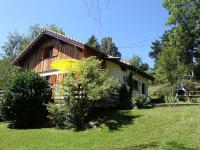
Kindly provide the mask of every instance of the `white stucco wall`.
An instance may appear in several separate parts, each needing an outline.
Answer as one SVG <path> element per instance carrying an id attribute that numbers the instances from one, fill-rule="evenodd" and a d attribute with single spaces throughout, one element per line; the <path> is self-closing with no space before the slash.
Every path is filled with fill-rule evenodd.
<path id="1" fill-rule="evenodd" d="M 130 70 L 128 69 L 125 70 L 127 71 L 123 71 L 119 65 L 107 60 L 106 63 L 106 69 L 108 70 L 108 74 L 111 76 L 112 76 L 117 79 L 118 79 L 122 84 L 124 76 L 130 73 Z M 142 83 L 146 84 L 145 85 L 145 93 L 147 94 L 145 94 L 147 97 L 148 93 L 148 79 L 145 77 L 137 73 L 133 74 L 133 79 L 138 81 L 138 90 L 134 90 L 133 93 L 134 94 L 142 94 Z"/>

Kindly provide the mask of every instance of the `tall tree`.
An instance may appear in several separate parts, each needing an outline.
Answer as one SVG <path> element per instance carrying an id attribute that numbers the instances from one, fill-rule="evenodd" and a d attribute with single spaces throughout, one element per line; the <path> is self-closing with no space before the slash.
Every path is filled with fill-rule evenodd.
<path id="1" fill-rule="evenodd" d="M 21 45 L 24 40 L 24 36 L 20 34 L 16 31 L 12 33 L 9 33 L 9 34 L 7 38 L 7 43 L 6 41 L 2 47 L 1 47 L 4 53 L 4 57 L 7 56 L 5 57 L 10 57 L 15 56 L 18 52 Z"/>
<path id="2" fill-rule="evenodd" d="M 155 63 L 157 63 L 157 61 L 159 58 L 161 54 L 162 48 L 163 47 L 165 42 L 167 42 L 168 37 L 169 33 L 168 29 L 167 31 L 165 31 L 163 35 L 158 39 L 160 40 L 154 40 L 156 41 L 152 42 L 151 51 L 149 53 L 149 57 L 153 59 L 154 59 Z"/>
<path id="3" fill-rule="evenodd" d="M 136 55 L 134 55 L 134 57 L 133 55 L 131 59 L 129 59 L 129 63 L 134 66 L 135 66 L 144 71 L 148 71 L 149 69 L 149 65 L 147 63 L 143 63 L 141 57 L 140 57 Z"/>
<path id="4" fill-rule="evenodd" d="M 155 59 L 156 74 L 158 79 L 161 81 L 167 81 L 171 84 L 176 84 L 177 78 L 183 76 L 188 75 L 194 72 L 196 77 L 200 74 L 200 70 L 198 69 L 198 65 L 200 61 L 200 4 L 200 0 L 164 0 L 163 5 L 169 12 L 169 17 L 167 23 L 170 28 L 162 37 L 161 39 L 152 43 L 152 50 L 150 53 L 151 58 Z"/>
<path id="5" fill-rule="evenodd" d="M 176 83 L 182 74 L 184 74 L 185 69 L 183 64 L 182 63 L 179 59 L 179 54 L 177 50 L 172 46 L 170 45 L 166 45 L 164 49 L 166 50 L 162 51 L 162 54 L 159 59 L 156 66 L 156 76 L 157 80 L 159 80 L 162 84 L 162 82 L 166 82 L 170 83 L 172 90 L 171 95 L 174 96 L 174 87 Z"/>
<path id="6" fill-rule="evenodd" d="M 93 34 L 88 40 L 86 44 L 91 47 L 97 50 L 100 50 L 100 45 L 97 39 Z"/>
<path id="7" fill-rule="evenodd" d="M 134 65 L 138 67 L 139 67 L 142 62 L 142 61 L 141 57 L 140 57 L 136 55 L 134 55 L 134 57 L 133 55 L 131 59 L 129 59 L 129 63 L 132 65 Z"/>
<path id="8" fill-rule="evenodd" d="M 168 24 L 172 27 L 173 32 L 175 33 L 174 40 L 175 42 L 174 47 L 176 47 L 181 51 L 180 56 L 185 65 L 189 70 L 193 70 L 193 63 L 197 62 L 198 63 L 200 55 L 199 57 L 198 53 L 200 52 L 200 1 L 198 0 L 164 0 L 163 5 L 169 12 Z M 192 60 L 195 59 L 195 61 Z"/>
<path id="9" fill-rule="evenodd" d="M 121 57 L 121 53 L 119 52 L 117 47 L 114 42 L 113 42 L 111 37 L 104 37 L 103 39 L 102 37 L 101 44 L 101 51 L 109 55 L 116 57 Z"/>
<path id="10" fill-rule="evenodd" d="M 2 60 L 0 60 L 0 89 L 3 89 L 8 86 L 9 81 L 12 75 L 16 72 L 17 68 L 15 68 L 15 67 L 11 65 L 11 60 L 12 62 L 13 58 L 6 58 L 5 60 L 5 58 Z"/>

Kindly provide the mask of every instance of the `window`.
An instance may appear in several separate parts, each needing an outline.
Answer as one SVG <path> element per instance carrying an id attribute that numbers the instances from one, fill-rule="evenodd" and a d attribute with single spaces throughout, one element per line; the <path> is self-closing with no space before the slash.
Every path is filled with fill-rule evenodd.
<path id="1" fill-rule="evenodd" d="M 53 54 L 53 46 L 48 46 L 50 47 L 47 47 L 44 49 L 44 53 L 43 58 L 51 58 Z"/>
<path id="2" fill-rule="evenodd" d="M 144 94 L 146 94 L 146 90 L 145 85 L 146 84 L 142 83 L 142 94 L 146 95 Z"/>
<path id="3" fill-rule="evenodd" d="M 137 80 L 133 80 L 133 88 L 134 90 L 138 90 L 138 81 Z"/>

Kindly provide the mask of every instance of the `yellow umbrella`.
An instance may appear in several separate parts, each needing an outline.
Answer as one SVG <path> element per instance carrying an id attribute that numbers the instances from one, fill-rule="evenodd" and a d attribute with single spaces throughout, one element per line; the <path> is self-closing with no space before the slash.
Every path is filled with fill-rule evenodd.
<path id="1" fill-rule="evenodd" d="M 74 71 L 77 72 L 78 70 L 78 60 L 72 59 L 68 59 L 64 60 L 56 60 L 54 61 L 50 64 L 52 69 L 54 69 L 64 72 Z"/>

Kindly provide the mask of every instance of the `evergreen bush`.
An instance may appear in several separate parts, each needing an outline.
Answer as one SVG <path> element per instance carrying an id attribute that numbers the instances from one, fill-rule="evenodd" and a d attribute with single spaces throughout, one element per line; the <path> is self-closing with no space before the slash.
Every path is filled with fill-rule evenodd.
<path id="1" fill-rule="evenodd" d="M 134 95 L 132 98 L 133 105 L 134 104 L 138 107 L 136 108 L 143 109 L 141 108 L 146 108 L 147 104 L 151 101 L 144 95 L 139 95 L 141 94 L 137 95 Z"/>
<path id="2" fill-rule="evenodd" d="M 47 112 L 45 104 L 50 100 L 50 90 L 48 86 L 48 82 L 44 78 L 39 76 L 38 74 L 30 72 L 17 72 L 12 78 L 9 84 L 9 86 L 5 91 L 3 95 L 2 101 L 1 112 L 3 119 L 11 121 L 15 126 L 16 127 L 31 127 L 37 125 L 38 125 L 46 120 Z"/>

